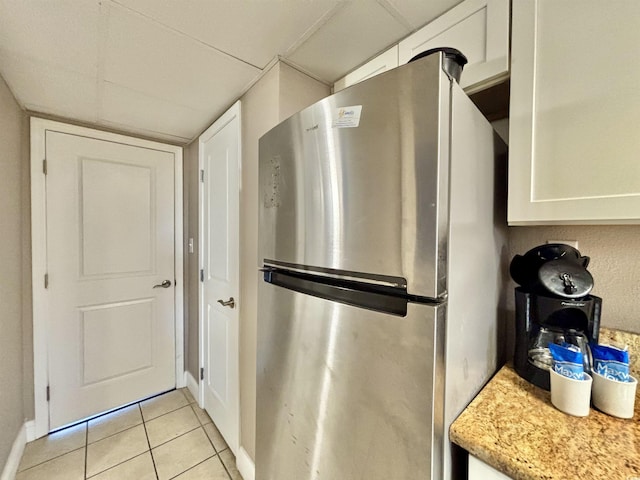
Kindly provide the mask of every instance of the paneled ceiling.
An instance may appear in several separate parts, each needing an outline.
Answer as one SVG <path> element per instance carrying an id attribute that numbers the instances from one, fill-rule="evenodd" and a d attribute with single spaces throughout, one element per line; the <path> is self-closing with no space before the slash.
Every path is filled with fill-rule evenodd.
<path id="1" fill-rule="evenodd" d="M 370 58 L 456 5 L 461 0 L 0 0 L 0 72 L 21 105 L 27 110 L 63 117 L 95 125 L 184 144 L 197 136 L 247 90 L 278 57 L 329 85 Z"/>

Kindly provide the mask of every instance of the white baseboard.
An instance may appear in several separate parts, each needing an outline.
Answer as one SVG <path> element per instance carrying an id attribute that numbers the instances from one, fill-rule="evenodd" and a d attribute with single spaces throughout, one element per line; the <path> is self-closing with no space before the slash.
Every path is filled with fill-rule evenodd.
<path id="1" fill-rule="evenodd" d="M 27 442 L 31 442 L 35 440 L 36 438 L 35 420 L 30 420 L 25 422 L 26 436 L 26 440 Z"/>
<path id="2" fill-rule="evenodd" d="M 192 376 L 190 372 L 185 371 L 185 383 L 187 388 L 196 400 L 200 404 L 199 391 L 199 382 Z"/>
<path id="3" fill-rule="evenodd" d="M 178 375 L 176 381 L 176 388 L 182 388 L 186 387 L 186 380 L 185 375 L 179 376 L 181 375 Z"/>
<path id="4" fill-rule="evenodd" d="M 244 480 L 255 480 L 255 467 L 254 462 L 244 448 L 240 446 L 236 460 L 236 465 L 238 469 Z"/>
<path id="5" fill-rule="evenodd" d="M 27 442 L 27 425 L 25 422 L 20 429 L 14 441 L 8 458 L 0 476 L 0 480 L 14 480 Z"/>

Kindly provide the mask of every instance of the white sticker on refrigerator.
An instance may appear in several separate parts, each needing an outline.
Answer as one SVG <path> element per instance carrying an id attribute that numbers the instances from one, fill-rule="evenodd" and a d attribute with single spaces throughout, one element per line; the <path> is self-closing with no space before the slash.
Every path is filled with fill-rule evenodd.
<path id="1" fill-rule="evenodd" d="M 342 107 L 335 109 L 333 117 L 332 128 L 347 128 L 358 127 L 359 125 L 362 107 L 362 105 L 352 106 Z"/>

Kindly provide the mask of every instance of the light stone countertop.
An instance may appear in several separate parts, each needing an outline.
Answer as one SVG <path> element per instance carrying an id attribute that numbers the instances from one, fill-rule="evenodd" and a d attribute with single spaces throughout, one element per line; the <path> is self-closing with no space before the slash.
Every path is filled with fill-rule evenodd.
<path id="1" fill-rule="evenodd" d="M 505 365 L 492 379 L 450 427 L 450 439 L 490 466 L 517 480 L 605 480 L 640 480 L 640 387 L 637 392 L 634 419 L 621 419 L 607 415 L 592 408 L 588 417 L 574 417 L 559 411 L 551 404 L 550 393 L 531 384 L 520 377 L 510 365 Z M 637 359 L 640 355 L 640 336 L 601 328 L 600 343 L 606 343 L 610 340 L 626 343 L 630 346 L 633 376 L 638 377 Z"/>

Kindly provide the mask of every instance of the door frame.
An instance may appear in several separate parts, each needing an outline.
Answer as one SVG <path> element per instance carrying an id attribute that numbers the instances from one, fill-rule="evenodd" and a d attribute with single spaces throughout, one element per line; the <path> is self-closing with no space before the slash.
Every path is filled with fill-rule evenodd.
<path id="1" fill-rule="evenodd" d="M 48 293 L 44 285 L 44 278 L 47 269 L 46 206 L 46 188 L 43 164 L 46 152 L 45 135 L 46 131 L 52 131 L 139 147 L 163 151 L 174 155 L 174 233 L 175 279 L 180 288 L 175 288 L 175 374 L 177 389 L 184 386 L 184 348 L 183 339 L 184 317 L 183 248 L 183 197 L 182 172 L 183 158 L 182 147 L 151 141 L 35 117 L 30 117 L 31 236 L 32 244 L 33 367 L 34 372 L 35 439 L 49 434 L 49 414 L 46 390 L 48 383 L 48 342 L 47 327 L 49 319 L 48 304 Z"/>
<path id="2" fill-rule="evenodd" d="M 240 209 L 240 193 L 242 189 L 242 130 L 241 101 L 238 100 L 206 130 L 201 134 L 198 140 L 198 166 L 199 184 L 198 191 L 199 221 L 198 264 L 200 269 L 204 268 L 202 262 L 204 251 L 204 210 L 203 206 L 204 196 L 202 176 L 204 169 L 203 142 L 215 135 L 234 119 L 237 118 L 238 134 L 238 205 Z M 238 370 L 236 374 L 236 381 L 237 389 L 229 394 L 236 404 L 237 417 L 233 423 L 236 430 L 237 445 L 229 445 L 232 451 L 237 454 L 241 442 L 240 435 L 240 420 L 241 416 L 240 403 L 240 325 L 238 325 L 238 337 L 232 341 L 237 359 Z M 199 313 L 198 317 L 199 339 L 199 369 L 205 368 L 204 307 L 204 283 L 199 280 L 198 293 L 198 307 Z M 240 290 L 240 267 L 239 262 L 237 266 L 238 290 L 236 300 L 238 311 L 238 321 L 240 324 L 242 301 Z M 204 409 L 204 388 L 202 375 L 198 375 L 198 402 L 200 407 Z M 239 210 L 237 214 L 238 224 L 238 231 L 240 230 L 239 215 Z"/>

